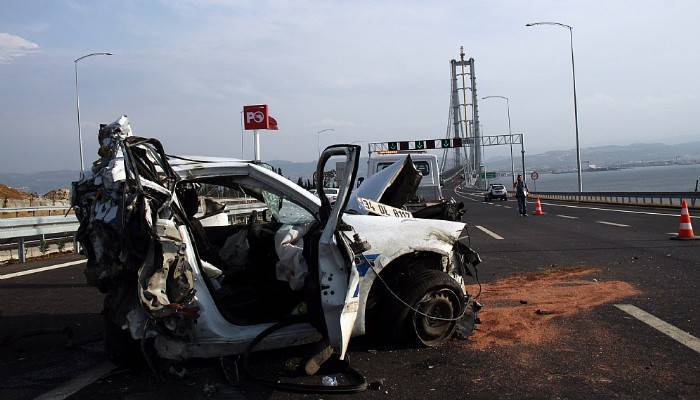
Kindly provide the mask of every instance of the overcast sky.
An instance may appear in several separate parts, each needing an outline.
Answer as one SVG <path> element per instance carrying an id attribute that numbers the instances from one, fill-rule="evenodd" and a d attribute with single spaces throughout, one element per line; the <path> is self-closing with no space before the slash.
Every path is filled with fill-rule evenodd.
<path id="1" fill-rule="evenodd" d="M 495 1 L 417 2 L 344 1 L 340 2 L 188 0 L 139 1 L 3 0 L 0 5 L 0 170 L 6 173 L 79 168 L 72 60 L 89 52 L 106 51 L 116 55 L 86 59 L 79 64 L 81 104 L 86 162 L 95 160 L 97 125 L 128 114 L 136 135 L 161 138 L 168 153 L 241 156 L 240 110 L 244 104 L 267 103 L 281 130 L 263 135 L 263 158 L 308 161 L 316 158 L 316 131 L 332 127 L 335 131 L 322 137 L 322 145 L 340 142 L 438 138 L 445 135 L 449 103 L 449 59 L 457 58 L 460 44 L 476 60 L 477 94 L 510 96 L 513 131 L 525 133 L 528 153 L 574 147 L 571 71 L 568 30 L 552 27 L 525 28 L 526 22 L 557 21 L 574 26 L 581 146 L 700 139 L 698 127 L 700 45 L 700 1 Z M 485 135 L 507 132 L 505 105 L 495 99 L 479 103 Z M 245 157 L 251 157 L 251 136 L 245 135 Z"/>

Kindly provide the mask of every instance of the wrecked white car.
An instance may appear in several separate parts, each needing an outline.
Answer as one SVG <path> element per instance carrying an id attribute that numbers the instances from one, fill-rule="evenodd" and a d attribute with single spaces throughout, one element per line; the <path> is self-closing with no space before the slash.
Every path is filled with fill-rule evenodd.
<path id="1" fill-rule="evenodd" d="M 87 281 L 104 292 L 105 344 L 108 355 L 117 361 L 125 354 L 124 347 L 147 343 L 151 352 L 170 360 L 217 357 L 243 353 L 263 331 L 293 315 L 296 322 L 270 333 L 255 349 L 281 348 L 321 340 L 342 359 L 351 337 L 369 333 L 434 347 L 458 332 L 468 336 L 479 306 L 464 289 L 465 279 L 476 276 L 477 253 L 469 248 L 466 224 L 448 221 L 370 216 L 346 212 L 357 171 L 360 147 L 351 145 L 333 145 L 323 152 L 316 171 L 321 175 L 330 157 L 342 157 L 348 166 L 334 207 L 319 186 L 319 198 L 260 164 L 232 159 L 167 156 L 158 140 L 133 136 L 125 116 L 117 122 L 99 128 L 100 158 L 82 180 L 73 183 L 72 202 L 81 225 L 76 235 L 88 259 L 86 273 Z M 211 218 L 211 208 L 220 214 L 225 208 L 203 207 L 207 201 L 222 204 L 248 198 L 266 203 L 266 212 L 254 212 L 245 224 L 229 218 Z"/>

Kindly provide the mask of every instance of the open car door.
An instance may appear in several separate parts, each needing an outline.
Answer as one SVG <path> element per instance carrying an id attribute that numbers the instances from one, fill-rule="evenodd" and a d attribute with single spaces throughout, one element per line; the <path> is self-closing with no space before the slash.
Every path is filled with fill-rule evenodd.
<path id="1" fill-rule="evenodd" d="M 356 318 L 359 305 L 359 275 L 354 260 L 354 255 L 344 236 L 338 230 L 350 228 L 342 222 L 342 215 L 348 202 L 356 178 L 361 148 L 355 145 L 334 145 L 325 149 L 319 160 L 316 173 L 318 194 L 321 200 L 320 218 L 323 227 L 318 246 L 318 274 L 321 306 L 326 327 L 329 344 L 340 354 L 340 359 L 344 358 Z M 335 204 L 332 208 L 323 190 L 323 174 L 326 163 L 332 156 L 345 156 L 345 169 Z"/>

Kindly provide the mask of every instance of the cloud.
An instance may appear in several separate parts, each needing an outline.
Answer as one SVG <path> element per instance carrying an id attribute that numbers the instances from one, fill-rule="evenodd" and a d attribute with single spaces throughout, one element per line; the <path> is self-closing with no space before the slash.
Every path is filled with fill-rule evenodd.
<path id="1" fill-rule="evenodd" d="M 39 45 L 18 36 L 7 33 L 0 32 L 0 64 L 7 64 L 11 62 L 15 59 L 38 50 L 39 49 Z"/>

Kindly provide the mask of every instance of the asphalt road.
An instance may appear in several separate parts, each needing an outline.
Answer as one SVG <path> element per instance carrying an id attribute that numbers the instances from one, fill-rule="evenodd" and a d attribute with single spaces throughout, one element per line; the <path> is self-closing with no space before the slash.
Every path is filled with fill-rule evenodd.
<path id="1" fill-rule="evenodd" d="M 485 261 L 478 267 L 484 287 L 523 275 L 532 281 L 553 271 L 595 270 L 594 274 L 580 278 L 588 283 L 620 282 L 636 290 L 633 295 L 555 316 L 544 327 L 543 340 L 522 340 L 496 336 L 500 344 L 483 348 L 473 339 L 466 341 L 455 339 L 437 349 L 414 349 L 379 347 L 366 340 L 354 340 L 350 354 L 352 365 L 381 389 L 337 398 L 584 398 L 700 398 L 700 353 L 614 306 L 622 303 L 632 305 L 692 335 L 700 338 L 700 241 L 684 242 L 668 239 L 678 228 L 678 211 L 674 210 L 543 202 L 544 216 L 519 217 L 514 201 L 485 203 L 478 194 L 450 190 L 450 195 L 465 202 L 472 243 Z M 0 281 L 0 377 L 0 399 L 29 399 L 104 366 L 99 343 L 101 297 L 95 288 L 85 287 L 81 264 Z M 107 376 L 83 388 L 70 398 L 150 399 L 168 396 L 199 398 L 321 398 L 270 391 L 250 383 L 234 389 L 225 383 L 217 361 L 188 364 L 185 378 L 166 377 L 160 382 L 147 372 L 113 371 Z M 15 266 L 0 267 L 0 275 L 75 260 L 62 258 Z M 483 319 L 486 324 L 489 310 L 500 306 L 487 289 L 479 299 L 484 304 Z M 525 305 L 522 312 L 531 317 L 533 304 Z M 522 331 L 539 326 L 535 318 L 531 326 L 526 323 Z M 700 219 L 693 219 L 696 229 L 700 231 Z M 559 299 L 553 286 L 551 290 L 556 303 Z M 571 297 L 583 295 L 571 288 Z M 521 297 L 531 302 L 526 291 Z"/>

